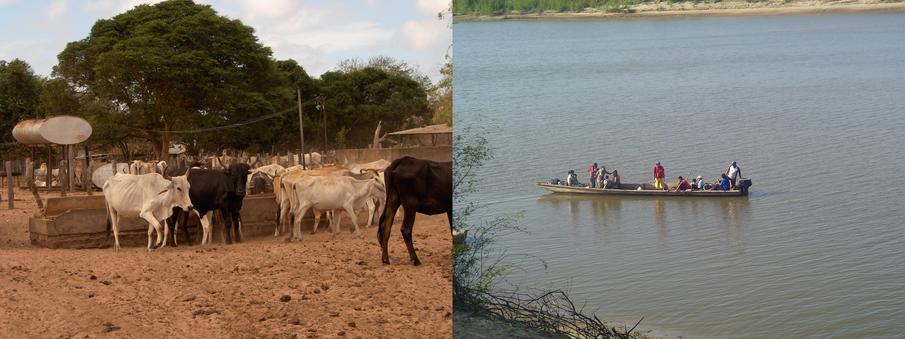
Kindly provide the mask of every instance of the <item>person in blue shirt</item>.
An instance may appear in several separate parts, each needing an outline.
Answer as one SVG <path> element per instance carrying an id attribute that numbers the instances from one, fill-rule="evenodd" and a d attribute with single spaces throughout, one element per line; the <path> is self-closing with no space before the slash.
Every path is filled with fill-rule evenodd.
<path id="1" fill-rule="evenodd" d="M 730 179 L 725 173 L 721 175 L 720 184 L 720 189 L 724 191 L 728 191 L 730 188 Z"/>

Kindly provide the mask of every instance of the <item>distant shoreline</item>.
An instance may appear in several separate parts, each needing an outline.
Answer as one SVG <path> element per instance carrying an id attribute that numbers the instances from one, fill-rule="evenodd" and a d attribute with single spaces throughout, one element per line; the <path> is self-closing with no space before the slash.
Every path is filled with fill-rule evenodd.
<path id="1" fill-rule="evenodd" d="M 674 3 L 645 3 L 626 7 L 633 13 L 617 13 L 594 10 L 578 12 L 572 12 L 512 14 L 488 16 L 480 15 L 457 15 L 452 18 L 454 22 L 514 20 L 604 20 L 703 17 L 751 16 L 775 16 L 846 13 L 885 12 L 905 12 L 905 2 L 883 2 L 856 0 L 847 2 L 835 1 L 830 2 L 826 1 L 760 2 L 756 3 L 740 2 L 701 3 L 695 4 L 690 2 Z"/>

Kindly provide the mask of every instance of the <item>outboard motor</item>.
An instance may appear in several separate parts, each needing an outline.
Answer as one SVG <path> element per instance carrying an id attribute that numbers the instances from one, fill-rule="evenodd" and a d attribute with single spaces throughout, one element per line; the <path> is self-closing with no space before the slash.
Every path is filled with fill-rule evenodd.
<path id="1" fill-rule="evenodd" d="M 749 194 L 748 193 L 748 189 L 752 186 L 752 182 L 750 178 L 739 178 L 737 185 L 736 185 L 741 192 L 745 195 Z"/>

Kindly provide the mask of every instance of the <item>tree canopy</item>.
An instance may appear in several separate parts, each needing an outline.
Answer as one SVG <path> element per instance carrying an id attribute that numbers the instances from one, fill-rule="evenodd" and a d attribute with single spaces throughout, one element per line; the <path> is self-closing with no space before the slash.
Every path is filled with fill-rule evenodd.
<path id="1" fill-rule="evenodd" d="M 128 123 L 125 127 L 143 131 L 143 136 L 154 144 L 159 154 L 169 142 L 173 126 L 202 126 L 223 124 L 240 118 L 278 110 L 268 100 L 268 93 L 278 82 L 272 66 L 270 49 L 260 44 L 250 28 L 239 21 L 220 16 L 209 6 L 196 4 L 189 0 L 171 0 L 152 5 L 140 5 L 114 18 L 96 21 L 87 38 L 69 44 L 59 56 L 59 63 L 54 72 L 77 87 L 81 88 L 121 109 L 109 113 L 126 115 Z"/>
<path id="2" fill-rule="evenodd" d="M 7 154 L 17 149 L 13 143 L 15 141 L 11 133 L 14 126 L 21 120 L 36 117 L 41 94 L 41 79 L 35 75 L 31 67 L 24 61 L 17 59 L 7 62 L 0 59 L 0 131 L 4 131 L 0 135 L 0 152 Z"/>
<path id="3" fill-rule="evenodd" d="M 402 73 L 392 73 L 376 67 L 365 67 L 345 72 L 341 71 L 328 72 L 322 75 L 319 85 L 320 91 L 323 95 L 328 122 L 328 135 L 332 133 L 339 144 L 352 145 L 367 145 L 371 140 L 373 131 L 380 120 L 388 130 L 396 130 L 420 125 L 429 120 L 431 114 L 425 89 L 417 81 Z M 331 130 L 330 126 L 337 127 Z"/>
<path id="4" fill-rule="evenodd" d="M 443 92 L 415 67 L 390 57 L 378 56 L 363 62 L 355 58 L 341 62 L 336 69 L 315 80 L 295 59 L 275 60 L 270 49 L 259 42 L 252 29 L 238 21 L 221 16 L 208 5 L 196 4 L 190 0 L 169 0 L 153 5 L 141 5 L 109 19 L 97 20 L 86 38 L 69 43 L 60 54 L 50 78 L 37 77 L 25 61 L 0 62 L 0 127 L 7 131 L 21 119 L 58 115 L 72 115 L 84 117 L 93 127 L 91 142 L 96 145 L 113 145 L 130 154 L 129 145 L 153 145 L 152 151 L 160 157 L 172 141 L 185 142 L 191 150 L 216 151 L 223 148 L 258 150 L 297 150 L 299 143 L 299 128 L 297 94 L 301 94 L 307 150 L 323 149 L 323 131 L 326 126 L 329 148 L 367 146 L 378 121 L 389 131 L 419 126 L 430 121 Z M 11 134 L 5 133 L 0 143 L 13 144 Z"/>

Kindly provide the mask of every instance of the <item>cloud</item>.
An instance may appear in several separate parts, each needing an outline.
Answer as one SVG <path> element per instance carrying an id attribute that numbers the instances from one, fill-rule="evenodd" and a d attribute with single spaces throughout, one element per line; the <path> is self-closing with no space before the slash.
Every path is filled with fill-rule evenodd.
<path id="1" fill-rule="evenodd" d="M 273 19 L 287 17 L 292 15 L 299 10 L 300 2 L 291 0 L 269 0 L 265 1 L 257 0 L 228 0 L 224 2 L 236 4 L 242 8 L 243 17 L 251 19 L 261 17 Z"/>
<path id="2" fill-rule="evenodd" d="M 450 7 L 450 0 L 417 0 L 416 4 L 416 8 L 420 13 L 425 14 L 430 14 L 434 15 L 447 9 Z"/>
<path id="3" fill-rule="evenodd" d="M 446 26 L 445 22 L 437 19 L 427 19 L 419 21 L 408 21 L 402 26 L 401 35 L 407 46 L 419 51 L 425 51 L 442 47 L 440 43 L 448 42 L 451 35 L 450 31 Z"/>
<path id="4" fill-rule="evenodd" d="M 82 4 L 85 10 L 99 14 L 103 17 L 110 17 L 122 13 L 142 4 L 155 4 L 160 2 L 163 0 L 128 0 L 124 1 L 118 0 L 87 0 Z"/>
<path id="5" fill-rule="evenodd" d="M 64 13 L 68 6 L 69 0 L 54 0 L 45 10 L 45 14 L 49 19 L 53 19 L 57 18 L 60 14 Z"/>

